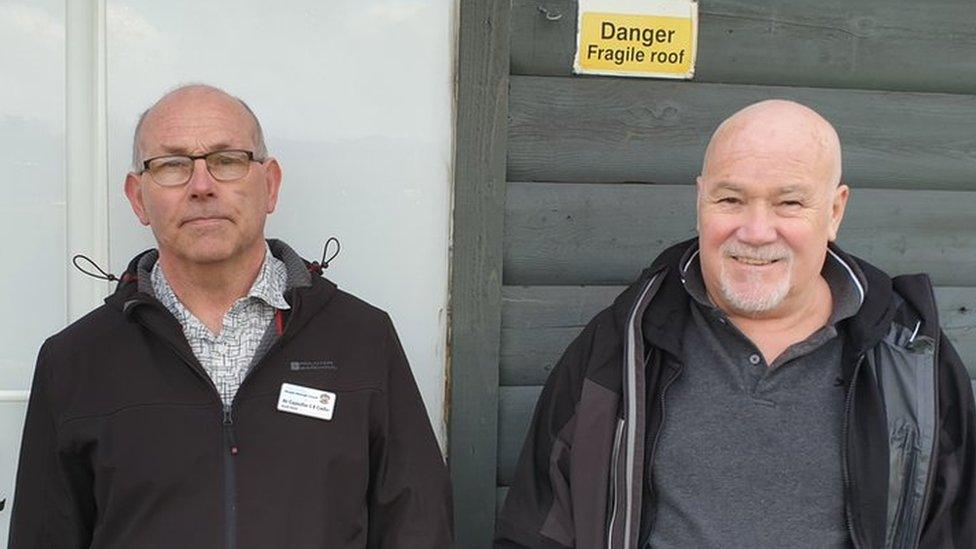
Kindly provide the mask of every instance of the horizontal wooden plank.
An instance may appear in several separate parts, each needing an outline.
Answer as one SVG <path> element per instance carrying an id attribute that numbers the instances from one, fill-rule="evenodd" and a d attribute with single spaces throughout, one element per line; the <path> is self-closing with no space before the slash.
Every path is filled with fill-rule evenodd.
<path id="1" fill-rule="evenodd" d="M 512 76 L 510 89 L 508 159 L 509 181 L 605 182 L 648 182 L 660 184 L 691 184 L 699 173 L 702 157 L 711 134 L 721 121 L 744 106 L 769 98 L 794 99 L 819 111 L 836 126 L 844 149 L 844 180 L 855 187 L 962 190 L 976 189 L 976 96 L 753 86 L 622 79 Z"/>
<path id="2" fill-rule="evenodd" d="M 544 383 L 549 373 L 567 346 L 598 311 L 609 305 L 616 296 L 624 290 L 625 286 L 539 286 L 517 287 L 507 286 L 503 288 L 500 378 L 502 385 L 521 386 L 536 386 Z M 969 369 L 972 377 L 976 378 L 976 287 L 936 287 L 935 292 L 943 328 Z"/>
<path id="3" fill-rule="evenodd" d="M 890 90 L 976 93 L 976 4 L 968 0 L 921 2 L 913 0 L 828 0 L 819 3 L 802 0 L 766 0 L 743 2 L 736 0 L 703 0 L 699 6 L 699 50 L 695 80 L 710 82 L 741 83 Z M 513 74 L 538 75 L 571 75 L 576 38 L 577 2 L 570 0 L 513 0 L 511 36 L 511 69 Z"/>
<path id="4" fill-rule="evenodd" d="M 504 263 L 504 280 L 506 285 L 611 285 L 631 282 L 664 247 L 695 235 L 695 187 L 682 185 L 509 183 L 507 194 Z M 976 191 L 902 191 L 854 188 L 838 239 L 842 247 L 893 274 L 929 272 L 936 285 L 976 287 Z"/>
<path id="5" fill-rule="evenodd" d="M 542 390 L 542 386 L 528 386 L 524 387 L 499 387 L 498 434 L 498 467 L 497 484 L 503 486 L 510 485 L 515 473 L 517 461 L 525 438 L 530 420 L 534 411 L 534 407 Z"/>

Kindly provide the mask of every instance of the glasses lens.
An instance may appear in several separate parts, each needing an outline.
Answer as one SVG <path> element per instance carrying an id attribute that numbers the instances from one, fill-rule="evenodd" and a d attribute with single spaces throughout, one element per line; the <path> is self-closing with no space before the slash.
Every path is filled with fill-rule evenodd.
<path id="1" fill-rule="evenodd" d="M 225 181 L 238 179 L 244 177 L 248 173 L 250 166 L 250 158 L 247 152 L 243 151 L 220 151 L 209 154 L 206 158 L 206 163 L 209 171 L 214 178 L 218 180 Z"/>
<path id="2" fill-rule="evenodd" d="M 193 169 L 193 165 L 192 160 L 186 157 L 175 157 L 164 157 L 155 159 L 149 162 L 148 170 L 155 181 L 161 185 L 168 186 L 181 185 L 189 179 Z"/>

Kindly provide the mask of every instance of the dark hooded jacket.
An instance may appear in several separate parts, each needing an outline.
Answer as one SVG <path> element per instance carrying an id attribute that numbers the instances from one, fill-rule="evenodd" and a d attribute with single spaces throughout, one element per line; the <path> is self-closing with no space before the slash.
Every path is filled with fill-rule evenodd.
<path id="1" fill-rule="evenodd" d="M 599 313 L 565 351 L 542 391 L 518 464 L 517 472 L 498 521 L 496 547 L 637 549 L 644 546 L 654 522 L 655 496 L 652 468 L 656 441 L 666 414 L 667 388 L 683 368 L 681 342 L 691 303 L 679 276 L 679 259 L 696 241 L 687 241 L 666 251 L 608 308 Z M 867 279 L 867 290 L 858 314 L 837 324 L 843 341 L 842 368 L 846 393 L 842 445 L 846 520 L 851 542 L 856 548 L 976 548 L 976 425 L 971 384 L 960 358 L 940 330 L 931 282 L 924 274 L 890 278 L 880 270 L 831 246 L 831 252 L 846 263 L 856 262 Z"/>
<path id="2" fill-rule="evenodd" d="M 283 243 L 271 240 L 270 249 L 288 268 L 287 310 L 249 371 L 230 407 L 224 407 L 214 385 L 193 354 L 176 319 L 152 294 L 143 255 L 133 260 L 113 295 L 99 308 L 47 340 L 40 351 L 29 404 L 19 466 L 9 545 L 13 549 L 65 548 L 363 548 L 443 548 L 451 545 L 451 507 L 448 475 L 417 388 L 388 315 L 342 291 L 326 279 L 309 273 L 308 265 Z M 277 404 L 283 382 L 335 393 L 333 418 L 326 420 L 279 411 Z"/>

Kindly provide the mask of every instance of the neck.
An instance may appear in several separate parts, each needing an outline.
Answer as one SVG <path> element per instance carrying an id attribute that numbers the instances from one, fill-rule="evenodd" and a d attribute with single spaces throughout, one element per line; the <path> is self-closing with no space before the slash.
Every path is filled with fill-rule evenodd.
<path id="1" fill-rule="evenodd" d="M 263 239 L 258 245 L 225 261 L 210 263 L 195 263 L 182 260 L 160 250 L 159 262 L 167 281 L 182 304 L 214 333 L 220 333 L 224 316 L 238 299 L 246 296 L 260 272 L 265 256 L 265 245 Z"/>
<path id="2" fill-rule="evenodd" d="M 831 292 L 826 280 L 820 277 L 812 290 L 806 296 L 794 296 L 792 301 L 797 304 L 786 303 L 776 311 L 760 316 L 752 316 L 735 312 L 726 311 L 729 320 L 755 344 L 763 354 L 767 364 L 771 364 L 786 348 L 807 338 L 826 324 L 833 309 L 833 301 Z"/>

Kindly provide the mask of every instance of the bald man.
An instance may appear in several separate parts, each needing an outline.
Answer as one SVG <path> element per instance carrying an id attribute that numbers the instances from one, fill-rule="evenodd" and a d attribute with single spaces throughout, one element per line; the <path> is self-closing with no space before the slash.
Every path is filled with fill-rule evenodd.
<path id="1" fill-rule="evenodd" d="M 265 220 L 275 209 L 283 175 L 277 161 L 268 154 L 260 123 L 246 103 L 216 88 L 194 84 L 169 92 L 143 114 L 135 130 L 132 171 L 125 178 L 125 193 L 140 224 L 150 227 L 159 247 L 134 257 L 107 303 L 47 340 L 40 351 L 24 431 L 10 534 L 11 549 L 60 548 L 445 548 L 451 546 L 451 507 L 448 475 L 414 380 L 389 317 L 323 279 L 321 265 L 305 261 L 284 242 L 264 239 Z"/>
<path id="2" fill-rule="evenodd" d="M 871 265 L 844 253 L 835 244 L 850 191 L 841 181 L 841 148 L 835 129 L 815 111 L 791 101 L 771 100 L 746 107 L 721 124 L 709 143 L 697 185 L 697 238 L 667 249 L 613 304 L 595 317 L 564 353 L 542 392 L 498 526 L 497 547 L 637 549 L 707 547 L 790 548 L 976 547 L 976 432 L 970 383 L 963 364 L 941 331 L 930 282 L 925 275 L 890 277 Z"/>

